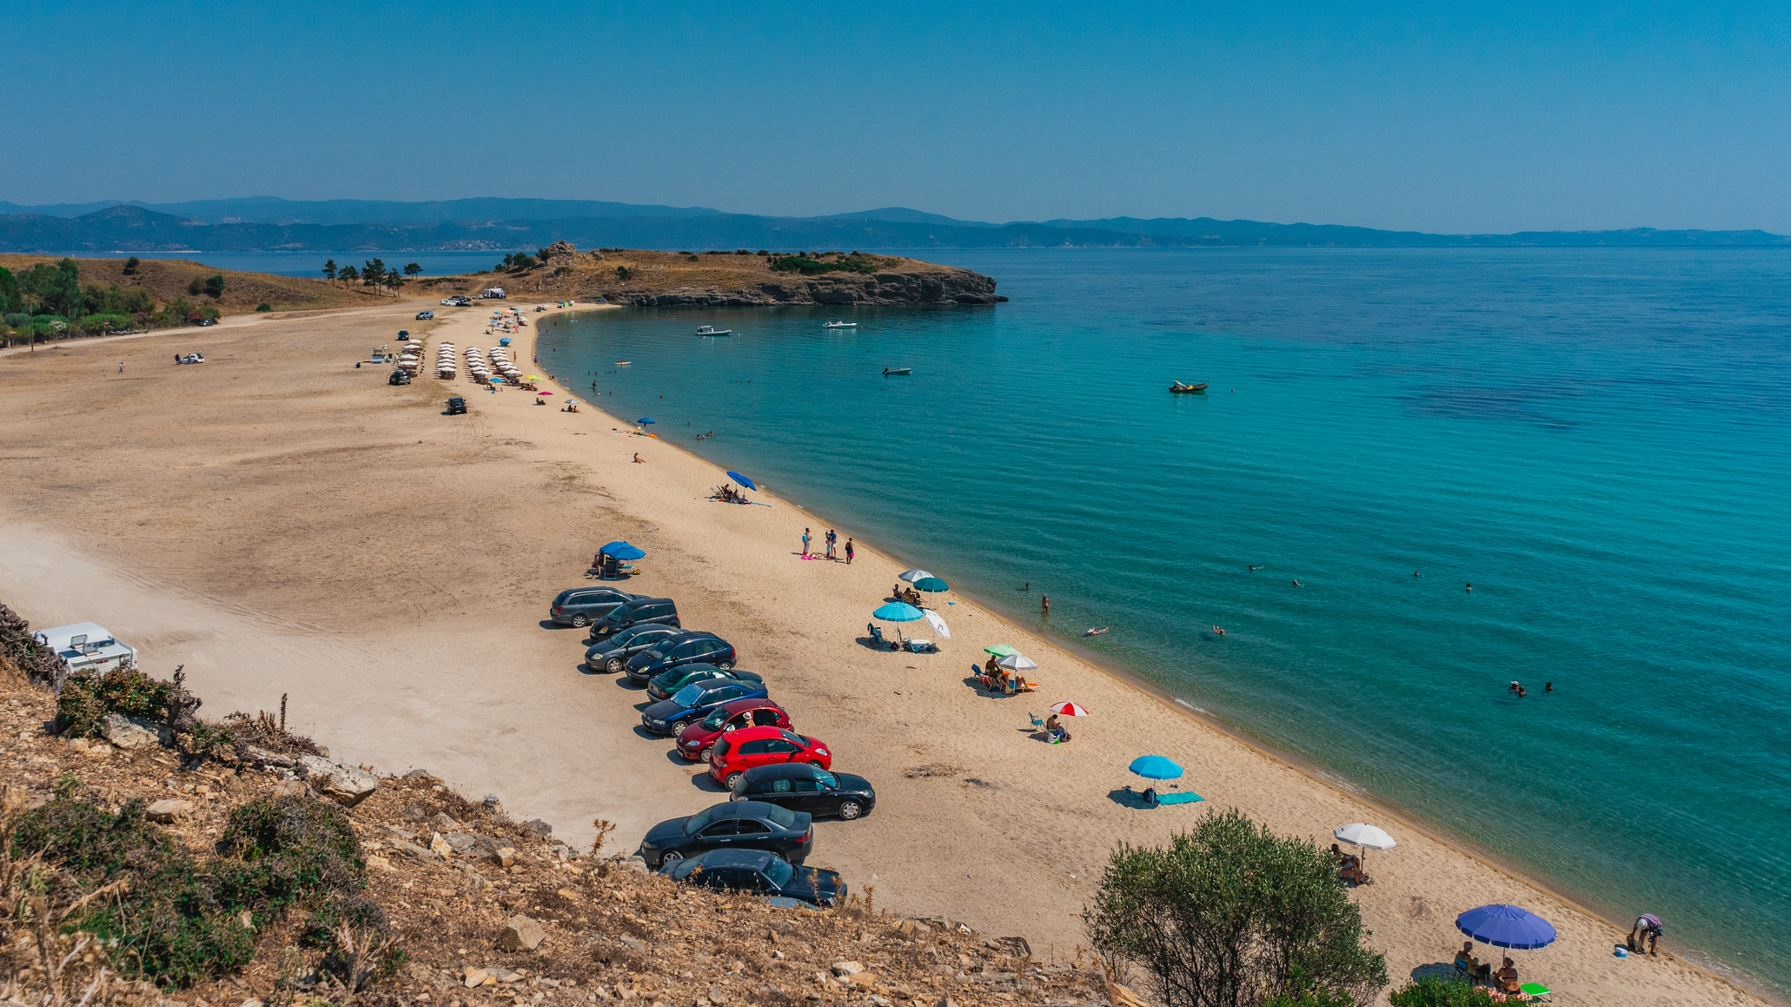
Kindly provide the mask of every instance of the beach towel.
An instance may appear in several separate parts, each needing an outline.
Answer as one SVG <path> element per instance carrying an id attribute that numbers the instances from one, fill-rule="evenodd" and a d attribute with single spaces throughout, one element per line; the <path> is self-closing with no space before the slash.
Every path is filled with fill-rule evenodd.
<path id="1" fill-rule="evenodd" d="M 1161 805 L 1174 805 L 1198 803 L 1205 801 L 1202 796 L 1192 792 L 1157 792 L 1157 803 Z"/>

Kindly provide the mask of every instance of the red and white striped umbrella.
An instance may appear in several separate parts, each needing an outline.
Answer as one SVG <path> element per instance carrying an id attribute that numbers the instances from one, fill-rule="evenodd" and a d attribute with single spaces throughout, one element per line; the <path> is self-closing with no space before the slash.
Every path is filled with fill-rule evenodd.
<path id="1" fill-rule="evenodd" d="M 1080 717 L 1089 715 L 1088 710 L 1073 702 L 1065 702 L 1054 705 L 1050 709 L 1053 714 L 1064 717 Z"/>

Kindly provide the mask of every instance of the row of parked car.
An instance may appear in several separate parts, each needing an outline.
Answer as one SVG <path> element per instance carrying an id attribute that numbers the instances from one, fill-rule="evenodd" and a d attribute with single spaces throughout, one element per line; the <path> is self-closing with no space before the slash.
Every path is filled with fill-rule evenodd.
<path id="1" fill-rule="evenodd" d="M 552 623 L 589 629 L 584 668 L 593 673 L 623 674 L 646 690 L 650 701 L 640 713 L 644 731 L 672 738 L 680 759 L 707 764 L 710 777 L 729 792 L 729 802 L 655 826 L 643 839 L 639 852 L 650 865 L 677 880 L 815 906 L 831 905 L 847 893 L 836 872 L 802 866 L 813 844 L 815 818 L 859 819 L 873 809 L 876 795 L 868 779 L 832 771 L 833 753 L 823 741 L 797 734 L 788 712 L 771 698 L 763 676 L 738 668 L 736 648 L 716 634 L 684 629 L 675 601 L 600 586 L 569 589 L 555 597 L 548 615 Z"/>

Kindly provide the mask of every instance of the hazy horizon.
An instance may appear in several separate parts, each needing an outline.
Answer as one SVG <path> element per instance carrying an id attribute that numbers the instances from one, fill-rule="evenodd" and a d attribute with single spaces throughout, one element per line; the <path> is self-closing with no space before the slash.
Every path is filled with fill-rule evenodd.
<path id="1" fill-rule="evenodd" d="M 454 2 L 372 18 L 356 8 L 247 8 L 204 2 L 148 15 L 125 4 L 22 8 L 10 20 L 21 43 L 8 57 L 15 104 L 52 136 L 61 128 L 85 142 L 42 142 L 0 164 L 0 198 L 23 205 L 121 199 L 171 203 L 206 193 L 276 191 L 295 199 L 340 198 L 344 190 L 406 200 L 454 199 L 476 192 L 518 192 L 806 217 L 899 205 L 972 221 L 1201 216 L 1449 233 L 1656 228 L 1791 230 L 1791 208 L 1779 167 L 1791 159 L 1791 8 L 1774 4 L 1603 6 L 1509 3 L 1459 10 L 1412 4 L 1358 11 L 1292 3 L 1267 12 L 1242 4 L 1100 10 L 1054 4 L 918 5 L 869 10 L 713 4 L 669 11 L 620 4 L 492 9 Z"/>

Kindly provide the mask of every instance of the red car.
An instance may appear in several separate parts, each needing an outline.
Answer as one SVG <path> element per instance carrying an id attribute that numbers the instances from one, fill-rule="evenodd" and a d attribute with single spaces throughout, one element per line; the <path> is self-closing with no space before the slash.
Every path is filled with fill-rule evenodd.
<path id="1" fill-rule="evenodd" d="M 701 721 L 690 725 L 678 736 L 676 752 L 687 761 L 708 761 L 714 742 L 724 733 L 752 726 L 770 726 L 791 729 L 792 723 L 787 713 L 776 703 L 766 698 L 747 698 L 726 703 Z"/>
<path id="2" fill-rule="evenodd" d="M 718 782 L 731 789 L 735 780 L 748 770 L 759 766 L 797 762 L 815 764 L 826 770 L 831 766 L 831 752 L 822 742 L 773 726 L 747 728 L 726 733 L 714 742 L 710 762 L 710 775 Z"/>

